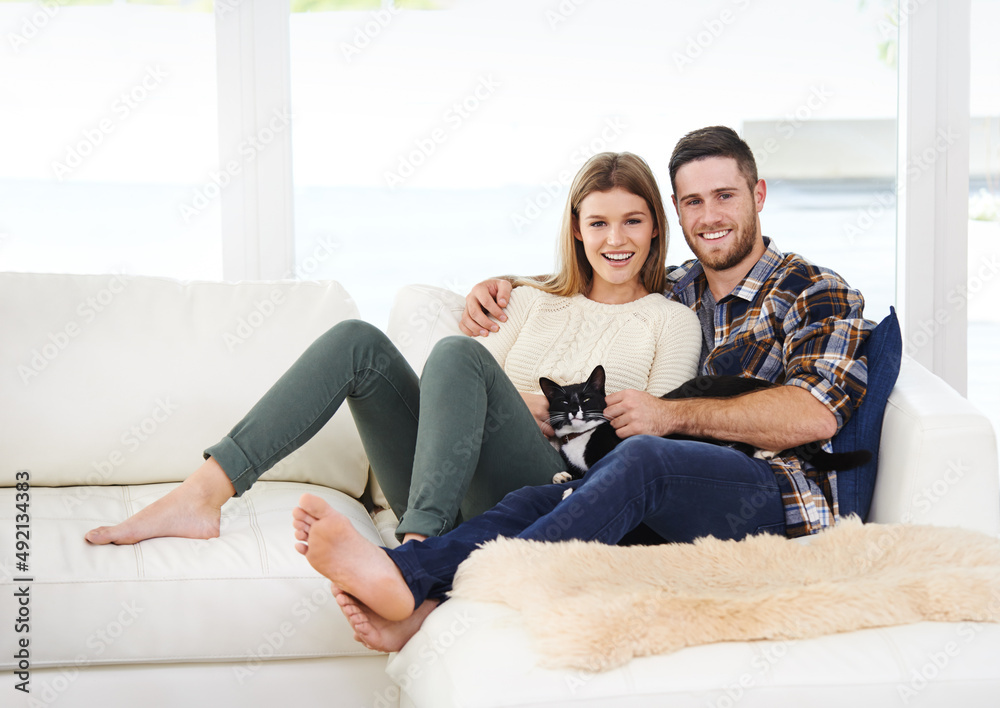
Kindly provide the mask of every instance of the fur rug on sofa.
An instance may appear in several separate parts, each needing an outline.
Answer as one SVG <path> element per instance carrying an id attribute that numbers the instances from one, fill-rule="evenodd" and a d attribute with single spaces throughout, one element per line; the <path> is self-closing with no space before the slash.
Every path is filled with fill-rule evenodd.
<path id="1" fill-rule="evenodd" d="M 802 543 L 771 535 L 754 536 L 737 542 L 706 538 L 692 543 L 627 548 L 580 541 L 549 543 L 501 538 L 483 545 L 460 566 L 451 597 L 507 604 L 520 612 L 546 667 L 603 671 L 623 664 L 634 657 L 674 651 L 690 645 L 724 641 L 806 638 L 836 632 L 925 621 L 1000 621 L 1000 540 L 970 530 L 927 526 L 862 524 L 852 517 Z"/>

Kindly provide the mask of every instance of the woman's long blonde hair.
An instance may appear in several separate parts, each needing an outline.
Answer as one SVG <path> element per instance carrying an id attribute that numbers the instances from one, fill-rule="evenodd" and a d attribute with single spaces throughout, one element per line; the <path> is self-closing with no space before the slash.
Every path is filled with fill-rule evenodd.
<path id="1" fill-rule="evenodd" d="M 583 243 L 574 236 L 579 229 L 579 210 L 582 201 L 592 192 L 604 192 L 620 188 L 644 199 L 653 217 L 657 236 L 650 244 L 650 250 L 640 273 L 644 288 L 651 293 L 663 292 L 665 280 L 665 263 L 669 233 L 662 198 L 656 181 L 648 165 L 641 157 L 629 152 L 616 153 L 604 152 L 594 156 L 583 166 L 574 179 L 564 212 L 559 237 L 559 257 L 558 272 L 544 280 L 518 279 L 514 285 L 529 285 L 557 295 L 567 296 L 589 293 L 593 279 L 593 270 L 586 256 Z"/>

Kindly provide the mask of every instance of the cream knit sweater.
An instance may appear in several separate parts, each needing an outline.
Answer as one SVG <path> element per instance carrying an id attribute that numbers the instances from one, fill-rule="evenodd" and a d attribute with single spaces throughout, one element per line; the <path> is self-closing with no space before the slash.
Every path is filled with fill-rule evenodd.
<path id="1" fill-rule="evenodd" d="M 612 305 L 591 301 L 581 294 L 570 297 L 555 296 L 530 286 L 514 288 L 505 312 L 508 318 L 498 331 L 479 341 L 492 353 L 519 391 L 527 393 L 540 393 L 538 378 L 544 375 L 560 384 L 583 382 L 599 363 L 606 369 L 606 392 L 611 393 L 625 389 L 635 389 L 659 396 L 675 388 L 695 375 L 700 354 L 702 334 L 699 320 L 692 310 L 657 293 L 626 304 Z"/>

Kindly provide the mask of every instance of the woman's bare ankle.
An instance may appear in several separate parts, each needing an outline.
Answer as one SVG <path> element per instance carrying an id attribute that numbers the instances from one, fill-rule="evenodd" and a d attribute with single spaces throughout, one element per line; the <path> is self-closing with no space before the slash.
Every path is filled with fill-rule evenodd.
<path id="1" fill-rule="evenodd" d="M 199 492 L 210 506 L 221 508 L 223 504 L 235 495 L 235 488 L 228 476 L 218 463 L 211 456 L 200 466 L 182 483 Z"/>
<path id="2" fill-rule="evenodd" d="M 236 493 L 225 472 L 210 458 L 184 481 L 165 496 L 118 524 L 94 529 L 85 535 L 86 540 L 93 544 L 131 544 L 150 538 L 168 536 L 205 539 L 218 537 L 221 532 L 221 506 Z"/>

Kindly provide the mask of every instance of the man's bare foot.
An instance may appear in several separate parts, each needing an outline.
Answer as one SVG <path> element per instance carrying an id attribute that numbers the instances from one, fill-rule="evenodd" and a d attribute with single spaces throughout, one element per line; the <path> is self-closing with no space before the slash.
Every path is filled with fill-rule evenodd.
<path id="1" fill-rule="evenodd" d="M 436 600 L 426 600 L 407 618 L 401 621 L 390 621 L 379 615 L 355 598 L 342 592 L 335 596 L 338 604 L 354 630 L 354 639 L 367 647 L 376 651 L 389 652 L 399 651 L 420 628 L 428 615 L 440 603 Z"/>
<path id="2" fill-rule="evenodd" d="M 391 621 L 402 621 L 414 613 L 414 598 L 398 568 L 384 551 L 361 536 L 347 517 L 337 512 L 325 500 L 310 494 L 304 494 L 293 514 L 297 542 L 296 550 L 304 555 L 312 566 L 331 581 L 334 587 L 359 599 L 376 613 Z"/>
<path id="3" fill-rule="evenodd" d="M 166 495 L 117 525 L 99 527 L 85 533 L 85 539 L 92 544 L 133 544 L 146 539 L 167 536 L 200 539 L 216 538 L 220 535 L 221 507 L 235 492 L 228 476 L 211 457 L 181 484 Z"/>

